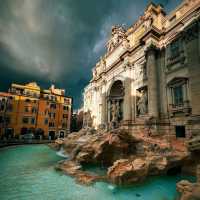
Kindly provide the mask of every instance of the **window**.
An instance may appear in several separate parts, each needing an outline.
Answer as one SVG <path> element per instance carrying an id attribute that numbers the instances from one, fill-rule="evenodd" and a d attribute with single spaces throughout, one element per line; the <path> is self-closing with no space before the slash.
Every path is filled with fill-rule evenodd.
<path id="1" fill-rule="evenodd" d="M 22 121 L 24 124 L 28 124 L 29 120 L 28 117 L 23 117 Z"/>
<path id="2" fill-rule="evenodd" d="M 178 57 L 180 53 L 180 40 L 179 39 L 174 41 L 173 41 L 170 46 L 170 58 L 172 59 Z"/>
<path id="3" fill-rule="evenodd" d="M 37 93 L 33 93 L 33 96 L 36 97 L 39 95 Z M 37 100 L 33 100 L 35 101 Z M 34 102 L 34 103 L 35 103 L 36 102 Z"/>
<path id="4" fill-rule="evenodd" d="M 49 117 L 51 118 L 55 118 L 56 114 L 57 113 L 49 113 Z"/>
<path id="5" fill-rule="evenodd" d="M 70 99 L 66 98 L 65 97 L 64 101 L 66 104 L 70 104 Z"/>
<path id="6" fill-rule="evenodd" d="M 67 124 L 66 123 L 62 123 L 62 128 L 67 128 Z"/>
<path id="7" fill-rule="evenodd" d="M 24 101 L 28 103 L 32 101 L 30 99 L 26 99 L 26 100 Z"/>
<path id="8" fill-rule="evenodd" d="M 52 104 L 51 103 L 50 108 L 56 109 L 56 104 Z"/>
<path id="9" fill-rule="evenodd" d="M 31 124 L 35 124 L 35 118 L 32 118 L 31 120 Z"/>
<path id="10" fill-rule="evenodd" d="M 0 111 L 3 111 L 5 108 L 5 106 L 3 105 L 0 106 Z"/>
<path id="11" fill-rule="evenodd" d="M 49 122 L 49 127 L 54 127 L 54 122 Z"/>
<path id="12" fill-rule="evenodd" d="M 32 113 L 36 113 L 37 111 L 37 110 L 34 106 L 32 109 Z"/>
<path id="13" fill-rule="evenodd" d="M 4 122 L 3 117 L 4 116 L 0 116 L 0 123 L 3 123 Z"/>
<path id="14" fill-rule="evenodd" d="M 12 104 L 8 104 L 7 107 L 7 111 L 11 111 L 10 112 L 14 109 L 13 108 Z"/>
<path id="15" fill-rule="evenodd" d="M 188 78 L 180 77 L 181 78 L 177 77 L 173 79 L 168 83 L 168 85 L 170 90 L 171 96 L 169 100 L 171 102 L 170 104 L 174 107 L 178 107 L 182 106 L 186 103 L 189 102 L 188 89 Z"/>
<path id="16" fill-rule="evenodd" d="M 6 124 L 10 124 L 11 120 L 10 117 L 6 116 L 8 117 L 5 117 L 5 122 Z"/>
<path id="17" fill-rule="evenodd" d="M 176 106 L 180 105 L 183 105 L 183 89 L 182 85 L 178 85 L 180 86 L 176 86 L 173 88 L 174 96 L 174 105 L 178 105 Z"/>
<path id="18" fill-rule="evenodd" d="M 63 106 L 63 110 L 69 110 L 68 106 Z"/>
<path id="19" fill-rule="evenodd" d="M 29 112 L 29 107 L 25 107 L 25 112 Z"/>
<path id="20" fill-rule="evenodd" d="M 169 91 L 168 95 L 169 105 L 170 116 L 172 117 L 176 115 L 179 116 L 184 114 L 185 115 L 190 115 L 192 109 L 190 103 L 190 98 L 188 90 L 189 88 L 189 82 L 188 78 L 184 77 L 176 77 L 172 79 L 168 84 L 169 89 L 167 90 Z"/>
<path id="21" fill-rule="evenodd" d="M 45 115 L 49 114 L 48 113 L 48 109 L 45 109 Z"/>
<path id="22" fill-rule="evenodd" d="M 48 124 L 48 120 L 47 117 L 44 121 L 44 124 L 47 125 Z"/>
<path id="23" fill-rule="evenodd" d="M 50 97 L 52 101 L 56 101 L 56 97 L 54 96 L 52 96 Z"/>
<path id="24" fill-rule="evenodd" d="M 68 118 L 68 115 L 67 114 L 63 114 L 63 118 Z"/>

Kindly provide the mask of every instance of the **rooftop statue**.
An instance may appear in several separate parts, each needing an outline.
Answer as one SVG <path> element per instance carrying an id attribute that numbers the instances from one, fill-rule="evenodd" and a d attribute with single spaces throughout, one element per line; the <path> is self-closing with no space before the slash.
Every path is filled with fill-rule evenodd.
<path id="1" fill-rule="evenodd" d="M 101 57 L 100 60 L 100 66 L 102 71 L 105 71 L 106 69 L 106 61 L 104 57 Z"/>
<path id="2" fill-rule="evenodd" d="M 122 26 L 116 25 L 112 27 L 112 36 L 110 40 L 109 40 L 107 44 L 107 48 L 108 52 L 112 51 L 119 43 L 125 39 L 126 39 L 126 31 Z"/>

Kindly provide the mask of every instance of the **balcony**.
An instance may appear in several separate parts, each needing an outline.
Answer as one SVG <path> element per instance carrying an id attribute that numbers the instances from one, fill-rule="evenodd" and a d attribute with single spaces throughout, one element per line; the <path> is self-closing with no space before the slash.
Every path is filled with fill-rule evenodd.
<path id="1" fill-rule="evenodd" d="M 187 100 L 179 104 L 169 104 L 169 106 L 170 116 L 173 117 L 177 114 L 184 114 L 186 116 L 190 114 L 191 112 L 190 102 Z"/>

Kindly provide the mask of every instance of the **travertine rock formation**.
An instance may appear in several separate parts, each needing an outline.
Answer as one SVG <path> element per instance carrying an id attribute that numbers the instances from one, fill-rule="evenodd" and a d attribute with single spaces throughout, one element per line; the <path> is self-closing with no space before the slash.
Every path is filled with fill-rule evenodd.
<path id="1" fill-rule="evenodd" d="M 192 183 L 186 180 L 183 180 L 177 183 L 177 191 L 182 194 L 181 195 L 180 200 L 200 200 L 200 165 L 198 166 L 197 167 L 197 181 L 196 183 Z"/>
<path id="2" fill-rule="evenodd" d="M 80 132 L 69 135 L 66 139 L 61 142 L 60 140 L 55 142 L 60 146 L 61 145 L 69 155 L 70 159 L 59 165 L 59 168 L 68 174 L 76 177 L 77 179 L 84 180 L 79 182 L 92 182 L 101 178 L 84 172 L 78 167 L 84 164 L 99 164 L 99 166 L 109 167 L 108 169 L 107 176 L 108 180 L 116 184 L 129 184 L 143 181 L 148 175 L 156 175 L 168 173 L 171 169 L 181 165 L 184 160 L 188 158 L 188 152 L 179 152 L 169 148 L 160 140 L 161 142 L 154 143 L 152 139 L 148 141 L 134 136 L 124 130 L 119 129 L 109 132 L 97 131 L 94 135 L 89 131 L 81 130 Z"/>
<path id="3" fill-rule="evenodd" d="M 63 141 L 62 144 L 65 150 L 69 153 L 72 160 L 75 160 L 80 163 L 97 163 L 109 166 L 115 161 L 121 158 L 126 157 L 131 154 L 135 154 L 136 149 L 137 145 L 140 141 L 129 134 L 125 131 L 117 130 L 116 131 L 105 133 L 89 134 L 82 131 L 74 134 L 72 134 Z M 60 143 L 60 141 L 56 142 Z"/>
<path id="4" fill-rule="evenodd" d="M 62 162 L 57 165 L 56 168 L 57 170 L 61 170 L 67 174 L 75 178 L 76 181 L 81 184 L 88 185 L 96 181 L 105 181 L 107 177 L 93 174 L 88 173 L 90 172 L 84 171 L 82 170 L 82 166 L 77 163 L 78 162 L 68 160 L 63 162 Z"/>
<path id="5" fill-rule="evenodd" d="M 135 159 L 125 159 L 117 160 L 114 164 L 113 166 L 108 169 L 108 177 L 110 181 L 116 184 L 128 184 L 135 183 L 141 181 L 143 181 L 147 176 L 152 175 L 166 174 L 169 170 L 174 168 L 180 165 L 181 161 L 185 159 L 187 155 L 180 155 L 172 156 L 171 154 L 163 156 L 163 155 L 154 154 L 150 155 L 150 154 L 144 157 L 138 156 L 137 155 Z"/>

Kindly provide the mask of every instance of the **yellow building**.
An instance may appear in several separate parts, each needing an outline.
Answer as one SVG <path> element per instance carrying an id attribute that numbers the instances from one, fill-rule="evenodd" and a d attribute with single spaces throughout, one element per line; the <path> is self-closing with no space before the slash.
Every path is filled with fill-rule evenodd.
<path id="1" fill-rule="evenodd" d="M 53 84 L 49 89 L 45 90 L 41 89 L 35 82 L 24 85 L 12 84 L 8 93 L 0 93 L 0 131 L 1 137 L 14 137 L 18 138 L 24 135 L 29 133 L 34 134 L 36 138 L 44 137 L 54 139 L 57 137 L 64 137 L 70 130 L 71 115 L 72 105 L 72 98 L 64 96 L 65 94 L 65 90 L 55 88 Z"/>

